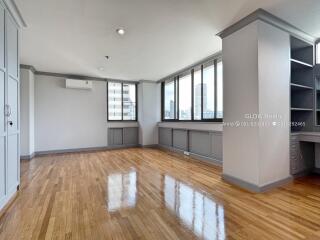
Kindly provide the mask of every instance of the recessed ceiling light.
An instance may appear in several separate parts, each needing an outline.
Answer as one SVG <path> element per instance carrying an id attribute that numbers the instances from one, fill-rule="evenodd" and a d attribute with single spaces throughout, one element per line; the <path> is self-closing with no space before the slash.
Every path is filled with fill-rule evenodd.
<path id="1" fill-rule="evenodd" d="M 98 70 L 100 71 L 104 71 L 104 68 L 103 67 L 99 67 Z"/>
<path id="2" fill-rule="evenodd" d="M 122 28 L 120 28 L 115 31 L 120 35 L 124 35 L 125 34 L 125 30 Z"/>

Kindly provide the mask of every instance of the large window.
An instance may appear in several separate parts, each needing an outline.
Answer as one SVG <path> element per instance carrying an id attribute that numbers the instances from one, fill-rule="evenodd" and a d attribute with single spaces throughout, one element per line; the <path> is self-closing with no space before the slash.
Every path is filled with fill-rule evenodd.
<path id="1" fill-rule="evenodd" d="M 136 84 L 129 83 L 109 82 L 107 83 L 108 103 L 108 121 L 137 121 L 137 108 L 136 104 L 137 92 L 137 88 Z"/>
<path id="2" fill-rule="evenodd" d="M 179 92 L 178 97 L 179 95 L 179 102 L 178 100 L 179 106 L 179 119 L 182 120 L 191 120 L 192 102 L 191 90 L 192 84 L 191 74 L 189 74 L 180 78 L 179 79 Z"/>
<path id="3" fill-rule="evenodd" d="M 222 121 L 223 115 L 223 85 L 222 60 L 212 60 L 212 61 L 189 70 L 169 80 L 162 83 L 162 121 Z"/>
<path id="4" fill-rule="evenodd" d="M 320 64 L 320 43 L 319 41 L 316 45 L 316 64 Z"/>

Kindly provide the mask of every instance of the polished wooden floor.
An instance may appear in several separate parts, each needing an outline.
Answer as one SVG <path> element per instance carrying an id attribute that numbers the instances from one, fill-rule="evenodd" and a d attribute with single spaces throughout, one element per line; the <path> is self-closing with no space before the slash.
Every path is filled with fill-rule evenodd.
<path id="1" fill-rule="evenodd" d="M 191 160 L 185 157 L 154 149 L 137 149 L 118 150 L 90 153 L 83 153 L 38 157 L 30 161 L 23 161 L 20 194 L 0 220 L 0 239 L 12 240 L 29 239 L 123 239 L 127 240 L 134 239 L 259 239 L 320 239 L 320 178 L 316 176 L 301 179 L 282 188 L 263 194 L 253 194 L 227 184 L 221 180 L 221 169 Z"/>

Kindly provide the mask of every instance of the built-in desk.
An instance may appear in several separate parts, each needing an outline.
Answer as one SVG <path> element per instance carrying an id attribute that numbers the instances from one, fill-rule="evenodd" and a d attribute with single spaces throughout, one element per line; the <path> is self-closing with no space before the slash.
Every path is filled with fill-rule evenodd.
<path id="1" fill-rule="evenodd" d="M 305 174 L 309 172 L 319 172 L 320 166 L 320 132 L 297 132 L 291 133 L 290 146 L 290 165 L 292 175 L 298 175 Z"/>

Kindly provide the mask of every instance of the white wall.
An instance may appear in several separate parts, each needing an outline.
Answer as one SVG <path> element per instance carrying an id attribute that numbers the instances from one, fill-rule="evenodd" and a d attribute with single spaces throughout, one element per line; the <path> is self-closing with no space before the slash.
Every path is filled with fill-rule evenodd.
<path id="1" fill-rule="evenodd" d="M 223 39 L 223 65 L 224 87 L 224 123 L 234 123 L 238 121 L 246 121 L 245 116 L 246 113 L 258 113 L 258 44 L 257 40 L 258 32 L 258 26 L 256 22 L 250 24 L 242 29 Z M 258 171 L 259 147 L 259 141 L 258 128 L 240 127 L 234 127 L 224 126 L 223 131 L 223 173 L 253 184 L 258 184 L 259 180 Z"/>
<path id="2" fill-rule="evenodd" d="M 290 119 L 290 60 L 290 38 L 289 34 L 264 22 L 259 22 L 259 39 L 258 43 L 259 61 L 259 110 L 261 114 L 274 114 L 279 115 L 282 119 L 264 119 L 263 121 L 272 124 L 273 121 L 284 123 L 289 123 Z M 259 129 L 260 147 L 260 154 L 261 158 L 260 163 L 260 177 L 259 181 L 262 186 L 290 176 L 289 145 L 289 141 L 290 129 L 289 125 L 279 125 L 267 128 L 265 127 Z"/>
<path id="3" fill-rule="evenodd" d="M 20 154 L 23 156 L 29 156 L 33 154 L 35 150 L 34 147 L 34 75 L 32 71 L 27 69 L 21 69 L 20 74 L 20 109 L 21 107 L 20 116 L 21 131 L 20 144 Z"/>
<path id="4" fill-rule="evenodd" d="M 65 89 L 65 79 L 56 77 L 36 75 L 35 82 L 35 140 L 36 152 L 69 149 L 97 147 L 102 147 L 107 146 L 107 127 L 106 82 L 100 81 L 94 81 L 92 90 Z"/>
<path id="5" fill-rule="evenodd" d="M 161 110 L 161 102 L 160 98 L 161 92 L 161 84 L 157 84 L 152 82 L 146 82 L 142 81 L 139 85 L 138 91 L 139 99 L 138 101 L 139 107 L 138 109 L 139 113 L 138 119 L 139 117 L 140 135 L 140 144 L 144 146 L 149 145 L 153 145 L 158 143 L 158 131 L 157 124 L 160 120 Z"/>
<path id="6" fill-rule="evenodd" d="M 242 126 L 234 127 L 225 125 L 223 129 L 224 136 L 223 141 L 223 174 L 260 187 L 289 177 L 289 113 L 290 109 L 289 100 L 290 64 L 290 47 L 289 34 L 261 21 L 255 21 L 223 39 L 224 85 L 224 120 L 225 124 L 236 122 L 253 122 L 260 125 L 252 126 Z M 246 119 L 245 114 L 275 115 L 279 114 L 281 118 Z M 275 120 L 277 126 L 271 125 Z M 270 124 L 265 126 L 262 124 Z"/>

